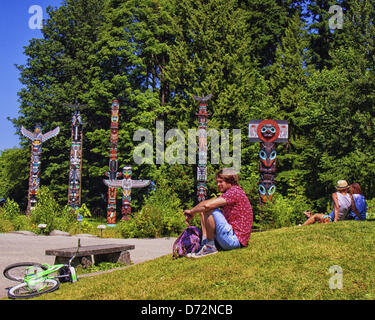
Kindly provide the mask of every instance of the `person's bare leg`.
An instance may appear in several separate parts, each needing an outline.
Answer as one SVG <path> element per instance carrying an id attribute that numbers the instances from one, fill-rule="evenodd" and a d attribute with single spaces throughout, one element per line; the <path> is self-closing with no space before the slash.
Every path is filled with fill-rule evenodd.
<path id="1" fill-rule="evenodd" d="M 203 239 L 207 239 L 207 238 L 206 221 L 204 213 L 200 213 L 201 221 L 202 238 Z"/>
<path id="2" fill-rule="evenodd" d="M 201 222 L 202 234 L 202 238 L 205 238 L 209 240 L 214 240 L 215 234 L 215 229 L 216 227 L 214 218 L 212 215 L 213 210 L 210 211 L 205 213 L 201 213 Z"/>
<path id="3" fill-rule="evenodd" d="M 316 222 L 321 220 L 323 218 L 324 214 L 315 214 L 313 215 L 308 219 L 306 221 L 303 225 L 307 225 L 312 224 Z"/>
<path id="4" fill-rule="evenodd" d="M 214 240 L 215 238 L 215 230 L 216 226 L 214 218 L 211 214 L 207 215 L 206 213 L 205 218 L 206 236 L 208 240 Z"/>

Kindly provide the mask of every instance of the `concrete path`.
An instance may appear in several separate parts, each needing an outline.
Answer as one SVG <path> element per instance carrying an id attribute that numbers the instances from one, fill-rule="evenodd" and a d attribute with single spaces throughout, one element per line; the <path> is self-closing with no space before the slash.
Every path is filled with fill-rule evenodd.
<path id="1" fill-rule="evenodd" d="M 7 297 L 6 287 L 14 286 L 15 282 L 9 280 L 4 277 L 2 272 L 7 265 L 19 262 L 36 262 L 54 264 L 54 257 L 45 255 L 45 250 L 63 248 L 73 247 L 77 246 L 78 238 L 80 238 L 81 246 L 90 245 L 115 243 L 116 244 L 128 244 L 135 245 L 135 249 L 130 251 L 131 260 L 135 264 L 154 259 L 161 256 L 170 254 L 172 258 L 172 246 L 176 238 L 139 239 L 107 239 L 95 238 L 84 235 L 76 236 L 41 236 L 12 233 L 0 233 L 0 298 Z"/>

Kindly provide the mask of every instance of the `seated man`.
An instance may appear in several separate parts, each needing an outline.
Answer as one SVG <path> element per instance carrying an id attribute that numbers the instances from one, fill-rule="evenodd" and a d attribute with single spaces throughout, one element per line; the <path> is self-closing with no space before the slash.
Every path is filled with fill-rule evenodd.
<path id="1" fill-rule="evenodd" d="M 247 246 L 252 228 L 253 214 L 251 205 L 244 191 L 238 184 L 238 177 L 234 170 L 230 169 L 225 169 L 219 171 L 216 175 L 216 179 L 219 192 L 223 194 L 219 197 L 202 201 L 192 209 L 183 211 L 187 225 L 196 213 L 201 213 L 202 242 L 200 250 L 196 253 L 189 255 L 190 257 L 197 258 L 212 254 L 217 253 L 215 242 L 224 250 L 229 250 Z M 223 213 L 217 208 L 223 207 Z"/>

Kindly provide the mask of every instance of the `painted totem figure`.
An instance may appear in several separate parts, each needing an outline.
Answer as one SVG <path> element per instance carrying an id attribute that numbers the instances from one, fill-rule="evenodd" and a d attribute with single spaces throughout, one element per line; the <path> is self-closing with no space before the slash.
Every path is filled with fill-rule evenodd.
<path id="1" fill-rule="evenodd" d="M 27 216 L 30 216 L 31 210 L 35 208 L 37 202 L 37 198 L 39 186 L 40 176 L 40 168 L 41 160 L 40 160 L 42 148 L 42 144 L 49 139 L 58 135 L 61 128 L 57 127 L 53 130 L 46 133 L 47 134 L 42 134 L 41 127 L 40 125 L 36 125 L 33 133 L 27 130 L 22 126 L 21 131 L 22 135 L 32 141 L 31 152 L 30 174 L 29 177 L 28 203 L 26 212 Z"/>
<path id="2" fill-rule="evenodd" d="M 72 123 L 71 144 L 70 161 L 69 178 L 68 191 L 68 205 L 76 210 L 80 207 L 81 203 L 81 182 L 82 160 L 82 150 L 83 134 L 82 127 L 83 125 L 79 109 L 73 112 Z"/>
<path id="3" fill-rule="evenodd" d="M 121 176 L 121 173 L 117 172 L 118 168 L 118 161 L 117 150 L 118 140 L 119 118 L 119 104 L 118 100 L 113 100 L 112 103 L 111 115 L 110 136 L 110 151 L 109 170 L 105 175 L 112 181 L 116 180 L 117 178 Z M 116 200 L 117 192 L 116 187 L 109 186 L 108 189 L 107 219 L 107 224 L 112 225 L 116 224 Z"/>
<path id="4" fill-rule="evenodd" d="M 212 98 L 212 94 L 210 94 L 205 97 L 201 97 L 193 96 L 194 100 L 199 101 L 199 112 L 197 113 L 199 125 L 198 126 L 198 142 L 199 140 L 198 149 L 198 155 L 197 178 L 197 196 L 198 202 L 205 200 L 207 196 L 207 146 L 207 119 L 210 114 L 207 113 L 207 101 Z"/>
<path id="5" fill-rule="evenodd" d="M 264 204 L 266 201 L 271 199 L 276 190 L 276 184 L 275 182 L 277 162 L 276 143 L 283 143 L 288 142 L 288 122 L 285 120 L 272 120 L 269 119 L 265 120 L 250 120 L 249 125 L 249 142 L 260 142 L 260 149 L 259 156 L 260 160 L 259 165 L 260 180 L 259 187 L 260 204 Z"/>
<path id="6" fill-rule="evenodd" d="M 149 180 L 131 180 L 132 172 L 132 168 L 129 166 L 124 166 L 122 174 L 124 179 L 120 180 L 104 180 L 104 182 L 108 187 L 117 188 L 122 188 L 123 192 L 122 203 L 122 216 L 121 220 L 129 220 L 131 212 L 131 188 L 140 188 L 145 187 L 149 185 L 151 181 Z"/>

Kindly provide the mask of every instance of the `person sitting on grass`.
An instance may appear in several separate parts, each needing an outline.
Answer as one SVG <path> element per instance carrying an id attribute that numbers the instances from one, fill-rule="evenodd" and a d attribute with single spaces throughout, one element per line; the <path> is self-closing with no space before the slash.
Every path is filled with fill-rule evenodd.
<path id="1" fill-rule="evenodd" d="M 363 220 L 366 220 L 366 216 L 367 206 L 366 201 L 361 189 L 360 185 L 358 183 L 354 183 L 350 185 L 349 189 L 351 194 L 352 194 L 355 204 L 355 206 L 359 212 Z M 352 219 L 359 220 L 359 217 L 354 213 L 352 209 L 351 208 L 348 215 L 348 219 Z"/>
<path id="2" fill-rule="evenodd" d="M 338 180 L 336 188 L 337 192 L 333 193 L 332 197 L 334 208 L 331 214 L 322 214 L 318 213 L 313 215 L 310 211 L 303 212 L 308 218 L 303 225 L 307 225 L 312 224 L 316 222 L 323 223 L 335 222 L 340 221 L 345 219 L 350 209 L 361 219 L 362 219 L 355 205 L 354 200 L 352 196 L 349 192 L 349 186 L 346 180 Z"/>
<path id="3" fill-rule="evenodd" d="M 244 191 L 238 184 L 238 176 L 234 170 L 230 169 L 222 169 L 216 175 L 216 181 L 219 192 L 224 194 L 218 197 L 206 200 L 201 202 L 193 208 L 184 211 L 186 225 L 191 220 L 196 213 L 200 213 L 201 221 L 202 236 L 201 247 L 198 252 L 190 254 L 186 257 L 198 258 L 217 253 L 218 249 L 227 250 L 235 249 L 247 246 L 249 240 L 252 227 L 253 217 L 252 207 Z M 217 208 L 223 207 L 222 211 Z"/>

